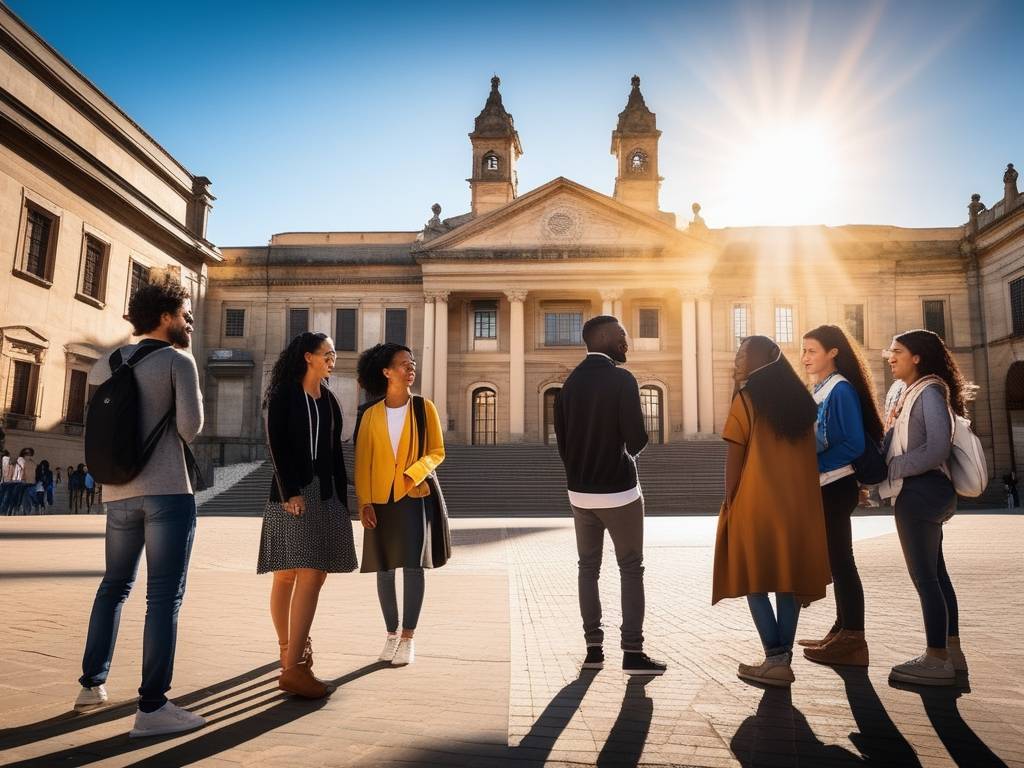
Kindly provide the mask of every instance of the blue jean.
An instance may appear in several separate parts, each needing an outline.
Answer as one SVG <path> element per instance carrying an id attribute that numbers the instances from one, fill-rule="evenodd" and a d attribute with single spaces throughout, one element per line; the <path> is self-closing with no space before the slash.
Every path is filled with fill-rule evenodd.
<path id="1" fill-rule="evenodd" d="M 424 568 L 404 567 L 403 572 L 403 606 L 402 629 L 412 630 L 416 628 L 424 599 L 425 585 Z M 387 630 L 390 634 L 398 631 L 399 619 L 395 579 L 396 569 L 377 571 L 377 591 Z"/>
<path id="2" fill-rule="evenodd" d="M 142 551 L 145 547 L 148 570 L 147 595 L 139 708 L 147 713 L 158 709 L 167 701 L 165 694 L 171 687 L 178 615 L 185 589 L 187 570 L 196 527 L 196 509 L 194 497 L 191 493 L 136 497 L 107 503 L 106 548 L 106 569 L 94 601 L 83 660 L 83 674 L 79 681 L 82 686 L 90 687 L 106 683 L 114 650 L 122 606 L 133 587 Z"/>
<path id="3" fill-rule="evenodd" d="M 795 638 L 800 606 L 793 593 L 776 593 L 776 611 L 773 610 L 767 593 L 754 593 L 747 596 L 748 604 L 752 617 L 760 637 L 766 656 L 776 655 L 782 653 L 791 653 Z"/>

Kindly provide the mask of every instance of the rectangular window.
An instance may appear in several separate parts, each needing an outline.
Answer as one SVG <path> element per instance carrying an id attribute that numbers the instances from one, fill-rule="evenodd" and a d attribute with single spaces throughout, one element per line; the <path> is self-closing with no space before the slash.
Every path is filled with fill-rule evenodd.
<path id="1" fill-rule="evenodd" d="M 735 346 L 738 348 L 743 339 L 750 335 L 749 328 L 749 308 L 745 305 L 734 305 L 732 309 L 732 333 Z"/>
<path id="2" fill-rule="evenodd" d="M 638 338 L 654 339 L 659 338 L 659 310 L 655 308 L 644 308 L 639 310 L 638 334 Z"/>
<path id="3" fill-rule="evenodd" d="M 86 296 L 102 301 L 103 297 L 103 280 L 107 250 L 107 246 L 96 238 L 85 234 L 85 243 L 83 259 L 81 293 Z"/>
<path id="4" fill-rule="evenodd" d="M 578 346 L 582 344 L 582 312 L 552 312 L 545 314 L 545 346 Z"/>
<path id="5" fill-rule="evenodd" d="M 844 323 L 846 331 L 862 346 L 864 343 L 864 306 L 860 304 L 844 305 Z"/>
<path id="6" fill-rule="evenodd" d="M 474 339 L 497 339 L 497 305 L 493 302 L 476 302 L 474 305 Z"/>
<path id="7" fill-rule="evenodd" d="M 293 308 L 289 309 L 288 320 L 288 337 L 287 341 L 289 342 L 297 336 L 309 330 L 309 312 L 308 308 Z"/>
<path id="8" fill-rule="evenodd" d="M 150 268 L 143 264 L 133 260 L 131 263 L 131 268 L 129 294 L 129 302 L 142 285 L 149 283 Z"/>
<path id="9" fill-rule="evenodd" d="M 31 390 L 34 366 L 30 363 L 22 361 L 13 361 L 13 367 L 11 399 L 9 409 L 11 413 L 22 415 L 30 415 L 32 403 Z"/>
<path id="10" fill-rule="evenodd" d="M 357 310 L 353 308 L 342 308 L 336 310 L 336 330 L 335 335 L 336 351 L 357 351 Z"/>
<path id="11" fill-rule="evenodd" d="M 238 308 L 229 308 L 225 310 L 225 326 L 224 335 L 227 337 L 244 337 L 245 315 L 245 310 Z"/>
<path id="12" fill-rule="evenodd" d="M 406 345 L 407 325 L 407 309 L 394 309 L 390 308 L 385 310 L 385 342 L 391 342 L 403 345 Z"/>
<path id="13" fill-rule="evenodd" d="M 71 370 L 70 375 L 67 406 L 65 421 L 70 424 L 84 424 L 85 418 L 87 372 L 79 370 Z"/>
<path id="14" fill-rule="evenodd" d="M 52 234 L 54 223 L 54 218 L 30 205 L 27 209 L 25 241 L 24 271 L 43 279 L 48 279 Z"/>
<path id="15" fill-rule="evenodd" d="M 793 307 L 786 305 L 782 305 L 775 308 L 775 340 L 777 344 L 792 344 L 794 339 Z"/>
<path id="16" fill-rule="evenodd" d="M 1024 334 L 1024 277 L 1013 280 L 1010 284 L 1011 312 L 1012 328 L 1013 335 L 1020 335 Z"/>
<path id="17" fill-rule="evenodd" d="M 945 302 L 942 300 L 924 300 L 923 305 L 924 327 L 928 330 L 932 331 L 945 341 L 946 335 L 945 308 Z"/>

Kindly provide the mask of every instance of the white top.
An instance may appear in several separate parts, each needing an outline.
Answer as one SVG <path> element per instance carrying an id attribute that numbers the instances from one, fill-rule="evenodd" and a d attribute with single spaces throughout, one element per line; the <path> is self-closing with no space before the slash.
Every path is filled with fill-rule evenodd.
<path id="1" fill-rule="evenodd" d="M 639 483 L 631 489 L 625 491 L 605 494 L 568 491 L 570 505 L 582 509 L 609 509 L 624 506 L 642 498 L 642 491 Z"/>
<path id="2" fill-rule="evenodd" d="M 397 408 L 393 408 L 385 406 L 387 417 L 389 434 L 394 454 L 397 460 L 397 455 L 399 443 L 406 423 L 409 406 L 409 400 L 404 405 Z"/>
<path id="3" fill-rule="evenodd" d="M 24 457 L 18 457 L 14 466 L 13 477 L 13 482 L 26 482 L 24 479 L 24 470 L 26 465 L 26 461 Z"/>

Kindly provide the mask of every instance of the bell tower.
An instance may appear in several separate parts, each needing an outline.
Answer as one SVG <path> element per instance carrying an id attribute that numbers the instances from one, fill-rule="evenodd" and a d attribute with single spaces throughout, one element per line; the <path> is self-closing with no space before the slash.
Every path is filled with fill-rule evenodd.
<path id="1" fill-rule="evenodd" d="M 662 179 L 658 174 L 658 143 L 661 132 L 656 127 L 656 115 L 648 109 L 640 89 L 640 78 L 635 74 L 631 80 L 632 88 L 625 109 L 619 113 L 617 126 L 612 134 L 611 153 L 618 158 L 618 168 L 613 197 L 620 202 L 653 215 L 659 215 L 659 190 Z"/>
<path id="2" fill-rule="evenodd" d="M 475 120 L 474 131 L 468 135 L 472 144 L 472 174 L 468 180 L 471 190 L 473 216 L 478 216 L 503 206 L 515 199 L 517 195 L 517 177 L 515 163 L 522 154 L 522 149 L 512 116 L 505 110 L 499 89 L 500 79 L 495 75 L 491 80 L 491 89 L 484 107 Z"/>

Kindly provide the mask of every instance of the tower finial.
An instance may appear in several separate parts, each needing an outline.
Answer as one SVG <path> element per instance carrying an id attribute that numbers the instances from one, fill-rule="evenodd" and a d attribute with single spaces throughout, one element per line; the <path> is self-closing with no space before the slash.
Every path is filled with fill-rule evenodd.
<path id="1" fill-rule="evenodd" d="M 640 78 L 638 75 L 634 74 L 631 79 L 631 84 L 633 88 L 638 88 L 640 85 Z"/>
<path id="2" fill-rule="evenodd" d="M 498 90 L 500 83 L 500 77 L 494 74 L 491 79 L 491 86 L 492 90 Z"/>

